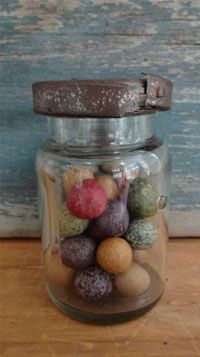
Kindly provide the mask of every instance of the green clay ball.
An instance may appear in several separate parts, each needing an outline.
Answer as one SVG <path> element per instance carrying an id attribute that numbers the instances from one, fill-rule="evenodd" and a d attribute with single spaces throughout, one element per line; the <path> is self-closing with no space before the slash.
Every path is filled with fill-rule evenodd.
<path id="1" fill-rule="evenodd" d="M 157 230 L 155 226 L 149 222 L 144 219 L 137 219 L 130 223 L 129 226 L 128 230 L 125 235 L 125 239 L 127 240 L 133 249 L 143 250 L 148 249 L 152 247 L 156 241 L 157 237 Z"/>
<path id="2" fill-rule="evenodd" d="M 75 236 L 79 235 L 85 231 L 88 225 L 89 221 L 88 219 L 81 219 L 74 216 L 70 213 L 66 205 L 66 203 L 64 203 L 59 207 L 58 212 L 58 216 L 59 234 L 60 236 L 69 237 Z"/>
<path id="3" fill-rule="evenodd" d="M 136 178 L 136 179 L 132 181 L 129 190 L 127 206 L 128 208 L 129 214 L 133 217 L 139 218 L 148 217 L 154 216 L 157 212 L 157 196 L 152 187 L 147 181 L 146 179 L 142 178 Z"/>

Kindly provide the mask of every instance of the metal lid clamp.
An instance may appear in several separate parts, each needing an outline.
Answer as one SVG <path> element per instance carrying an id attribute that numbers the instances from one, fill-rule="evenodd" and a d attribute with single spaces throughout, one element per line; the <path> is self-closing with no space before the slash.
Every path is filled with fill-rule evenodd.
<path id="1" fill-rule="evenodd" d="M 171 81 L 162 77 L 150 75 L 148 75 L 147 78 L 146 96 L 145 107 L 147 109 L 153 109 L 164 110 L 168 110 L 171 108 L 171 104 L 172 94 L 173 85 Z"/>

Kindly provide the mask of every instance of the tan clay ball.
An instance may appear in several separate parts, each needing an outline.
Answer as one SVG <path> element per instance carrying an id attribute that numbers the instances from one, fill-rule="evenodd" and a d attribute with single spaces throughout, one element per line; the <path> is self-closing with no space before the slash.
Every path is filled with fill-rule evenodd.
<path id="1" fill-rule="evenodd" d="M 111 200 L 117 198 L 118 192 L 117 185 L 116 183 L 110 176 L 106 175 L 101 175 L 96 177 L 97 180 L 101 185 L 105 191 L 108 199 Z"/>
<path id="2" fill-rule="evenodd" d="M 133 256 L 131 247 L 129 245 L 124 239 L 116 237 L 111 237 L 113 238 L 108 238 L 103 241 L 99 246 L 97 250 L 97 256 L 96 254 L 97 261 L 102 268 L 111 273 L 118 273 L 126 271 L 127 269 L 130 265 L 132 261 Z"/>
<path id="3" fill-rule="evenodd" d="M 92 172 L 89 168 L 85 167 L 73 167 L 73 168 L 66 170 L 63 176 L 64 185 L 64 189 L 67 194 L 75 184 L 76 185 L 79 182 L 85 179 L 94 179 L 94 176 Z"/>
<path id="4" fill-rule="evenodd" d="M 49 282 L 61 285 L 66 287 L 70 285 L 74 274 L 74 270 L 71 269 L 62 264 L 61 260 L 58 253 L 52 253 L 50 250 L 45 253 L 44 260 L 46 277 Z"/>
<path id="5" fill-rule="evenodd" d="M 142 267 L 136 263 L 132 263 L 128 269 L 123 273 L 120 274 L 115 277 L 115 285 L 118 291 L 123 295 L 128 297 L 137 296 L 138 296 L 144 293 L 148 288 L 150 284 L 150 277 L 147 271 Z"/>

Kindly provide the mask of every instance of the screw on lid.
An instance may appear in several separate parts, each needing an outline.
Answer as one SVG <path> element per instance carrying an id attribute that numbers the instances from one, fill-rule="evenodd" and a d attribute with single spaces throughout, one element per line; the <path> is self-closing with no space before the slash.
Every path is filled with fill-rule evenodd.
<path id="1" fill-rule="evenodd" d="M 173 85 L 170 80 L 157 76 L 147 75 L 145 79 L 121 80 L 77 80 L 49 81 L 37 82 L 33 84 L 33 102 L 35 113 L 53 116 L 78 117 L 107 117 L 116 118 L 141 114 L 148 113 L 157 110 L 169 110 L 171 106 L 172 91 Z"/>

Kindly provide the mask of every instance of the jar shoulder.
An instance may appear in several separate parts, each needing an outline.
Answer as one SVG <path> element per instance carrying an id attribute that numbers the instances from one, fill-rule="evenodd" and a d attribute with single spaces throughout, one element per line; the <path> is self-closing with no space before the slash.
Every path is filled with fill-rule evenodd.
<path id="1" fill-rule="evenodd" d="M 103 153 L 100 151 L 98 155 L 92 152 L 88 152 L 77 155 L 77 152 L 63 152 L 50 149 L 45 145 L 46 143 L 38 150 L 36 158 L 36 168 L 37 172 L 41 170 L 46 171 L 64 172 L 69 166 L 80 166 L 99 167 L 103 165 L 109 165 L 123 168 L 125 170 L 136 168 L 146 176 L 155 173 L 161 172 L 166 166 L 171 168 L 171 156 L 168 147 L 164 142 L 157 138 L 154 145 L 149 146 L 132 150 L 109 153 Z"/>

